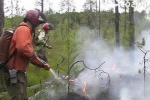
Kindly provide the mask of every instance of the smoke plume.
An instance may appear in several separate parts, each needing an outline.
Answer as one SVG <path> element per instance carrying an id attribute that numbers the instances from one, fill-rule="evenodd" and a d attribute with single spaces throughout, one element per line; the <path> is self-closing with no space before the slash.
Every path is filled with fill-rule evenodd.
<path id="1" fill-rule="evenodd" d="M 84 95 L 83 91 L 82 91 L 85 85 L 83 84 L 86 83 L 87 85 L 87 97 L 91 100 L 97 100 L 97 95 L 98 97 L 99 95 L 101 99 L 103 95 L 101 97 L 100 95 L 104 92 L 110 94 L 106 97 L 109 98 L 106 100 L 149 100 L 150 98 L 148 95 L 150 88 L 148 84 L 149 82 L 149 76 L 150 75 L 146 74 L 145 82 L 144 83 L 143 68 L 143 60 L 144 54 L 136 45 L 134 51 L 125 50 L 123 47 L 118 47 L 114 48 L 114 47 L 110 45 L 101 38 L 97 38 L 96 32 L 98 31 L 92 30 L 91 30 L 85 27 L 82 27 L 79 31 L 77 35 L 77 40 L 79 43 L 80 53 L 76 60 L 82 60 L 85 62 L 86 66 L 92 69 L 96 68 L 104 62 L 105 62 L 97 71 L 97 72 L 93 70 L 86 69 L 81 73 L 79 75 L 75 80 L 74 89 L 75 92 L 81 94 L 79 95 Z M 150 49 L 150 40 L 149 31 L 150 33 L 149 29 L 148 31 L 144 31 L 139 35 L 141 36 L 136 36 L 136 41 L 141 41 L 144 36 L 147 44 L 141 49 L 147 50 Z M 147 74 L 148 72 L 149 67 L 147 61 L 146 65 Z M 145 59 L 149 59 L 149 53 L 148 52 Z M 110 84 L 108 85 L 109 80 L 108 77 L 108 73 L 110 76 Z M 81 68 L 84 68 L 84 66 L 80 65 Z M 107 73 L 105 73 L 101 72 L 103 71 Z"/>

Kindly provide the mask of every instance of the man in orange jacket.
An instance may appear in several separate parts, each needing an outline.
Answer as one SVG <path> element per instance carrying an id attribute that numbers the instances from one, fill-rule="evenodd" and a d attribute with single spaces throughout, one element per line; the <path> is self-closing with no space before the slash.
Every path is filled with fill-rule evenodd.
<path id="1" fill-rule="evenodd" d="M 48 64 L 38 57 L 33 47 L 33 37 L 35 33 L 35 28 L 39 25 L 46 22 L 46 18 L 45 15 L 38 10 L 29 10 L 26 14 L 24 20 L 19 26 L 16 30 L 12 38 L 12 39 L 9 50 L 9 56 L 13 56 L 7 65 L 8 71 L 9 69 L 9 74 L 7 78 L 6 76 L 6 87 L 11 100 L 28 100 L 27 95 L 27 90 L 26 92 L 27 86 L 27 81 L 26 72 L 30 62 L 38 67 L 46 69 L 44 70 L 48 70 L 51 68 L 49 64 Z"/>

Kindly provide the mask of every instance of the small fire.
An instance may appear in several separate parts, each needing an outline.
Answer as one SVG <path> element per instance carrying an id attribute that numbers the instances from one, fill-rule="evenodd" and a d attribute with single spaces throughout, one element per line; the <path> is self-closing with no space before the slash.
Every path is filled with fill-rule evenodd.
<path id="1" fill-rule="evenodd" d="M 112 69 L 112 71 L 117 71 L 119 69 L 115 66 L 113 66 Z"/>
<path id="2" fill-rule="evenodd" d="M 87 84 L 88 83 L 84 82 L 84 86 L 83 91 L 84 96 L 87 96 Z"/>
<path id="3" fill-rule="evenodd" d="M 69 80 L 70 83 L 73 83 L 75 81 L 73 80 Z"/>

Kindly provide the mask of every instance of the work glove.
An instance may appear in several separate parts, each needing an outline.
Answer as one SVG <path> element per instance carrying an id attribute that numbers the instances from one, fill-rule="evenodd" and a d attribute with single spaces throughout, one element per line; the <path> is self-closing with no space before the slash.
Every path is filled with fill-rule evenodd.
<path id="1" fill-rule="evenodd" d="M 52 46 L 48 45 L 45 46 L 49 49 L 52 49 Z"/>
<path id="2" fill-rule="evenodd" d="M 51 67 L 50 65 L 46 63 L 45 65 L 44 63 L 44 69 L 49 71 Z"/>

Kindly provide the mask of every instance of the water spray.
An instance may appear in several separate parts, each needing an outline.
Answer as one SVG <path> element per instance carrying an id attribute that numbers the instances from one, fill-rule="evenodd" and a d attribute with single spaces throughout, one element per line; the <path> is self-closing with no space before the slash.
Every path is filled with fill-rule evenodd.
<path id="1" fill-rule="evenodd" d="M 50 69 L 50 71 L 53 75 L 55 78 L 55 79 L 59 79 L 59 78 L 56 73 L 55 73 L 53 69 Z"/>
<path id="2" fill-rule="evenodd" d="M 65 81 L 63 79 L 67 80 L 66 79 L 69 77 L 67 76 L 59 77 L 52 68 L 51 70 L 50 68 L 50 71 L 53 75 L 56 80 L 64 84 L 65 84 Z"/>

